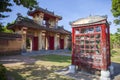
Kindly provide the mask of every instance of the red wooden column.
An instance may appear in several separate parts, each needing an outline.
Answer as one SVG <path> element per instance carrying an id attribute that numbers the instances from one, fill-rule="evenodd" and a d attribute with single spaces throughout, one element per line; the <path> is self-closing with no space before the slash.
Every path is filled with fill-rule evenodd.
<path id="1" fill-rule="evenodd" d="M 54 50 L 54 36 L 49 36 L 49 48 L 50 50 Z"/>
<path id="2" fill-rule="evenodd" d="M 75 59 L 74 60 L 75 48 L 75 28 L 72 28 L 72 65 L 75 65 L 74 61 Z"/>
<path id="3" fill-rule="evenodd" d="M 33 50 L 38 50 L 38 37 L 33 37 Z"/>
<path id="4" fill-rule="evenodd" d="M 61 37 L 59 42 L 60 44 L 60 49 L 64 49 L 64 39 L 61 39 Z"/>
<path id="5" fill-rule="evenodd" d="M 101 45 L 102 49 L 102 68 L 100 69 L 105 70 L 107 70 L 107 57 L 106 53 L 107 49 L 106 40 L 107 36 L 106 35 L 106 25 L 104 24 L 101 26 L 102 30 L 102 47 Z"/>
<path id="6" fill-rule="evenodd" d="M 111 57 L 110 53 L 110 28 L 111 27 L 107 26 L 108 34 L 108 42 L 109 52 L 108 56 L 109 54 L 109 60 L 108 58 L 109 62 L 108 60 L 108 66 L 112 65 L 111 64 L 110 60 L 111 62 L 111 58 L 110 55 Z"/>

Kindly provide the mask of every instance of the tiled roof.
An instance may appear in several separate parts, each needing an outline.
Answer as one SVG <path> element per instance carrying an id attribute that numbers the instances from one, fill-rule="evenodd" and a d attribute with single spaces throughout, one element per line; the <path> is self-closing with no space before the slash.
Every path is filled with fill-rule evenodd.
<path id="1" fill-rule="evenodd" d="M 16 27 L 25 27 L 29 28 L 38 29 L 49 31 L 63 34 L 70 34 L 72 33 L 68 31 L 63 28 L 58 28 L 60 27 L 56 28 L 50 28 L 43 26 L 40 25 L 35 22 L 31 19 L 20 16 L 18 16 L 14 24 L 13 24 L 9 26 L 8 25 L 8 29 L 12 29 Z"/>
<path id="2" fill-rule="evenodd" d="M 106 23 L 107 21 L 107 17 L 105 16 L 88 16 L 90 17 L 82 18 L 81 18 L 77 20 L 70 23 L 71 25 L 76 26 L 76 25 L 83 26 L 95 24 Z"/>
<path id="3" fill-rule="evenodd" d="M 35 12 L 39 12 L 39 11 L 52 16 L 59 18 L 61 21 L 62 17 L 54 14 L 54 12 L 49 11 L 46 9 L 40 8 L 42 7 L 37 7 L 36 9 L 32 11 L 28 11 L 28 15 L 31 15 L 35 13 Z"/>

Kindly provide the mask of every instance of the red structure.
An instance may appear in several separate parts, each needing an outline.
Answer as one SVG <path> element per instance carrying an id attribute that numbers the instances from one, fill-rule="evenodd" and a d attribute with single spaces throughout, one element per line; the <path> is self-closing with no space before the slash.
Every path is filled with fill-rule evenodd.
<path id="1" fill-rule="evenodd" d="M 72 65 L 78 66 L 78 67 L 82 68 L 91 69 L 104 70 L 104 71 L 108 70 L 108 66 L 109 67 L 111 62 L 110 61 L 110 36 L 109 25 L 107 21 L 107 17 L 103 16 L 90 16 L 86 18 L 79 19 L 71 23 L 72 29 Z"/>

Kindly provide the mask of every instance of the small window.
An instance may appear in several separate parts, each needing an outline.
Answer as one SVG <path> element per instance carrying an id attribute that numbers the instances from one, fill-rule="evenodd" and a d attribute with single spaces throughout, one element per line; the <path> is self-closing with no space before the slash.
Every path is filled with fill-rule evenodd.
<path id="1" fill-rule="evenodd" d="M 82 36 L 81 35 L 80 40 L 84 40 L 84 36 Z"/>
<path id="2" fill-rule="evenodd" d="M 96 49 L 100 49 L 100 45 L 96 45 Z"/>
<path id="3" fill-rule="evenodd" d="M 90 40 L 89 44 L 90 43 L 92 45 L 94 45 L 94 43 L 95 45 L 94 40 Z"/>
<path id="4" fill-rule="evenodd" d="M 86 50 L 86 53 L 89 53 L 89 50 Z"/>
<path id="5" fill-rule="evenodd" d="M 79 34 L 80 33 L 78 28 L 77 30 L 76 28 L 75 33 L 75 34 Z"/>
<path id="6" fill-rule="evenodd" d="M 94 51 L 97 53 L 95 54 L 100 54 L 99 50 Z"/>
<path id="7" fill-rule="evenodd" d="M 101 31 L 101 27 L 99 26 L 98 26 L 94 29 L 96 29 L 96 32 L 100 32 Z"/>
<path id="8" fill-rule="evenodd" d="M 96 43 L 99 44 L 100 44 L 100 40 L 96 40 Z"/>
<path id="9" fill-rule="evenodd" d="M 89 28 L 88 33 L 93 33 L 94 32 L 94 28 L 92 27 L 93 28 Z"/>
<path id="10" fill-rule="evenodd" d="M 76 36 L 76 40 L 79 40 L 81 38 L 78 36 Z"/>
<path id="11" fill-rule="evenodd" d="M 96 34 L 98 35 L 95 35 L 95 38 L 99 39 L 100 38 L 100 34 Z"/>
<path id="12" fill-rule="evenodd" d="M 85 38 L 87 40 L 89 40 L 89 35 L 86 35 Z"/>
<path id="13" fill-rule="evenodd" d="M 82 28 L 81 31 L 81 33 L 86 33 L 86 29 L 84 28 Z"/>
<path id="14" fill-rule="evenodd" d="M 94 45 L 90 45 L 90 49 L 94 49 Z"/>
<path id="15" fill-rule="evenodd" d="M 86 45 L 86 49 L 89 49 L 89 47 L 90 46 Z"/>
<path id="16" fill-rule="evenodd" d="M 80 48 L 84 48 L 84 45 L 81 45 Z"/>
<path id="17" fill-rule="evenodd" d="M 86 42 L 84 43 L 89 44 L 89 41 L 87 40 L 84 41 Z"/>
<path id="18" fill-rule="evenodd" d="M 90 38 L 93 39 L 94 39 L 94 35 L 91 35 Z"/>
<path id="19" fill-rule="evenodd" d="M 80 45 L 84 45 L 84 41 L 82 41 L 84 40 L 80 41 Z"/>
<path id="20" fill-rule="evenodd" d="M 80 53 L 83 54 L 84 52 L 84 50 L 81 50 Z"/>

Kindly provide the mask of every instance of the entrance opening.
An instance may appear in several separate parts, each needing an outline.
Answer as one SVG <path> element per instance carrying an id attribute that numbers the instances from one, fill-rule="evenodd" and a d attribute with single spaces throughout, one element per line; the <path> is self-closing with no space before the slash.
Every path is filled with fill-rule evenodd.
<path id="1" fill-rule="evenodd" d="M 26 38 L 26 47 L 27 51 L 32 51 L 32 39 L 30 38 Z"/>
<path id="2" fill-rule="evenodd" d="M 38 37 L 33 37 L 33 50 L 38 50 Z"/>
<path id="3" fill-rule="evenodd" d="M 54 37 L 53 36 L 49 36 L 49 50 L 54 50 Z"/>
<path id="4" fill-rule="evenodd" d="M 60 39 L 60 49 L 64 49 L 64 39 Z"/>

